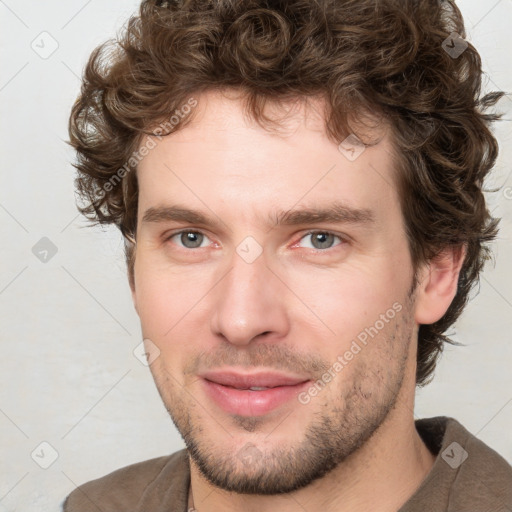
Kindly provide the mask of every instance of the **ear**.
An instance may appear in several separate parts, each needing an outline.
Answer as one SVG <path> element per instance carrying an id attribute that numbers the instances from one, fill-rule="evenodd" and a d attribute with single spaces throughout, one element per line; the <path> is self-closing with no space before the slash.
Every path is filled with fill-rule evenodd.
<path id="1" fill-rule="evenodd" d="M 134 276 L 129 275 L 129 283 L 131 292 L 132 300 L 134 307 L 137 313 L 138 314 L 139 314 L 137 306 L 137 300 L 136 293 L 135 289 Z"/>
<path id="2" fill-rule="evenodd" d="M 125 235 L 124 243 L 125 245 L 125 254 L 128 258 L 127 265 L 127 270 L 128 280 L 131 292 L 132 300 L 135 309 L 138 315 L 136 292 L 135 287 L 135 260 L 136 242 L 134 238 L 129 235 Z"/>
<path id="3" fill-rule="evenodd" d="M 444 249 L 441 253 L 426 264 L 418 276 L 419 282 L 416 293 L 417 301 L 416 299 L 415 319 L 418 324 L 432 324 L 439 320 L 446 312 L 456 295 L 459 275 L 466 256 L 466 246 L 458 246 Z"/>

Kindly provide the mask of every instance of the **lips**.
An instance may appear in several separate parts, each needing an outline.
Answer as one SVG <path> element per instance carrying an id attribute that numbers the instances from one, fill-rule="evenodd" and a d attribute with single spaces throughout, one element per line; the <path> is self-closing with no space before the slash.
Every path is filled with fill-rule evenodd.
<path id="1" fill-rule="evenodd" d="M 252 388 L 273 388 L 283 386 L 294 386 L 310 379 L 272 372 L 262 372 L 254 374 L 244 374 L 222 371 L 224 372 L 208 372 L 202 375 L 203 378 L 212 382 L 237 389 L 246 390 Z"/>
<path id="2" fill-rule="evenodd" d="M 300 376 L 270 372 L 263 372 L 251 374 L 243 374 L 230 371 L 211 371 L 201 375 L 202 379 L 204 392 L 217 406 L 227 413 L 251 417 L 264 415 L 295 399 L 294 403 L 298 405 L 297 395 L 309 385 L 309 379 Z"/>

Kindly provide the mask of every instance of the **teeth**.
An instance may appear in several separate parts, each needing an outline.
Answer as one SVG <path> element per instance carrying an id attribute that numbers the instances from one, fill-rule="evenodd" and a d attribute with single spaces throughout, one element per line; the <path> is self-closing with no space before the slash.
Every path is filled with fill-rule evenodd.
<path id="1" fill-rule="evenodd" d="M 269 389 L 268 387 L 250 387 L 252 388 L 248 388 L 253 391 L 257 391 Z"/>

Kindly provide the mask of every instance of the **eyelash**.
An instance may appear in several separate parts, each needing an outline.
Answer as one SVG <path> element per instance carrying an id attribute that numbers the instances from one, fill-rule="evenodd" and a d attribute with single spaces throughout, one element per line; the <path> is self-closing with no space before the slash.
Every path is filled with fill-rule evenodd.
<path id="1" fill-rule="evenodd" d="M 307 248 L 314 251 L 319 252 L 327 252 L 328 250 L 332 250 L 339 246 L 346 244 L 348 241 L 347 239 L 333 232 L 325 230 L 310 230 L 303 235 L 299 240 L 299 242 L 308 236 L 315 234 L 323 234 L 332 235 L 340 240 L 340 244 L 324 249 Z M 178 235 L 185 233 L 189 233 L 200 234 L 208 238 L 208 235 L 201 230 L 185 229 L 172 233 L 164 239 L 165 243 L 169 242 L 172 238 Z M 203 247 L 193 248 L 195 249 L 190 248 L 182 247 L 182 249 L 189 250 L 195 250 L 200 249 Z"/>

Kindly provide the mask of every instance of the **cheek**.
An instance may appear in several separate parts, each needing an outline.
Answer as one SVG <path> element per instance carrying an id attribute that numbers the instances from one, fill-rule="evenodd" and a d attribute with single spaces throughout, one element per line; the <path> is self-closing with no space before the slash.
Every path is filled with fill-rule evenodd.
<path id="1" fill-rule="evenodd" d="M 327 327 L 338 341 L 348 342 L 364 329 L 374 324 L 379 318 L 383 314 L 404 296 L 404 288 L 403 276 L 396 275 L 390 265 L 376 265 L 374 261 L 372 265 L 351 266 L 341 267 L 335 270 L 320 270 L 311 268 L 306 272 L 293 272 L 289 274 L 290 286 L 306 307 L 300 304 L 302 323 L 306 320 L 312 325 L 318 325 L 322 328 Z M 308 314 L 304 315 L 305 309 Z"/>
<path id="2" fill-rule="evenodd" d="M 137 305 L 139 315 L 145 336 L 160 338 L 170 329 L 176 320 L 179 306 L 178 295 L 175 290 L 179 290 L 174 279 L 169 279 L 169 273 L 158 265 L 143 256 L 139 256 L 135 265 L 135 285 Z"/>
<path id="3" fill-rule="evenodd" d="M 190 319 L 193 312 L 188 304 L 190 302 L 181 291 L 188 288 L 182 286 L 177 277 L 172 280 L 167 277 L 163 278 L 152 271 L 150 272 L 141 272 L 138 277 L 137 304 L 143 338 L 148 339 L 158 347 L 158 356 L 149 367 L 161 393 L 173 394 L 174 380 L 169 378 L 168 371 L 178 379 L 180 374 L 172 369 L 180 368 L 184 359 L 188 358 L 187 353 L 191 346 L 185 338 L 185 331 L 190 337 L 190 330 L 186 329 L 186 322 Z"/>
<path id="4" fill-rule="evenodd" d="M 200 314 L 202 306 L 206 302 L 201 300 L 211 287 L 210 280 L 206 271 L 187 269 L 175 267 L 143 254 L 136 262 L 135 271 L 135 283 L 137 307 L 144 335 L 150 339 L 171 341 L 178 335 L 181 328 Z"/>

